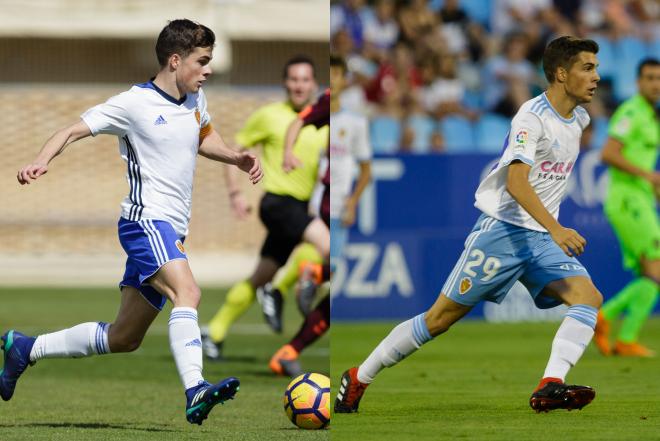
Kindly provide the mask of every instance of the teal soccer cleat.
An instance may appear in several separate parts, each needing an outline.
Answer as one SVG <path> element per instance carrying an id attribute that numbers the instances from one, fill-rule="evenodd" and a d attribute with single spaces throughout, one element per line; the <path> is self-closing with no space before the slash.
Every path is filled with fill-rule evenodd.
<path id="1" fill-rule="evenodd" d="M 187 403 L 186 410 L 186 419 L 192 424 L 196 424 L 201 425 L 215 405 L 224 403 L 225 401 L 233 399 L 239 388 L 240 383 L 238 379 L 234 377 L 230 377 L 214 385 L 207 382 L 200 383 L 198 386 L 192 387 L 186 390 Z"/>
<path id="2" fill-rule="evenodd" d="M 1 337 L 4 354 L 4 363 L 2 371 L 0 371 L 0 395 L 5 402 L 12 398 L 18 379 L 28 366 L 32 364 L 29 357 L 36 338 L 27 336 L 11 329 Z"/>

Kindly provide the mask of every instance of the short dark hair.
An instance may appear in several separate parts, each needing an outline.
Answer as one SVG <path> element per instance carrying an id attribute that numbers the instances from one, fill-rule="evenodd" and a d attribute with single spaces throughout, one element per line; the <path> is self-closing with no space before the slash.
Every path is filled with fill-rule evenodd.
<path id="1" fill-rule="evenodd" d="M 312 74 L 314 78 L 316 78 L 315 71 L 315 65 L 312 59 L 305 55 L 297 55 L 290 58 L 285 64 L 283 68 L 282 75 L 282 79 L 285 80 L 288 76 L 289 71 L 289 67 L 296 64 L 307 64 L 311 66 L 312 70 Z"/>
<path id="2" fill-rule="evenodd" d="M 163 28 L 158 37 L 155 49 L 159 64 L 162 67 L 166 66 L 169 59 L 173 54 L 177 54 L 184 58 L 192 52 L 198 47 L 213 47 L 215 42 L 215 36 L 212 30 L 205 26 L 187 19 L 178 19 L 171 21 Z"/>
<path id="3" fill-rule="evenodd" d="M 644 67 L 649 66 L 656 66 L 660 65 L 660 63 L 657 58 L 649 57 L 642 59 L 638 65 L 637 70 L 637 79 L 641 78 Z"/>
<path id="4" fill-rule="evenodd" d="M 346 62 L 342 56 L 331 54 L 330 57 L 330 67 L 339 67 L 344 75 L 348 72 L 348 68 Z"/>
<path id="5" fill-rule="evenodd" d="M 582 39 L 570 36 L 562 36 L 550 42 L 546 48 L 543 57 L 543 67 L 546 78 L 550 84 L 555 81 L 555 73 L 558 68 L 562 67 L 568 70 L 575 61 L 575 59 L 580 52 L 588 52 L 596 54 L 599 50 L 599 46 L 595 41 L 588 39 Z"/>

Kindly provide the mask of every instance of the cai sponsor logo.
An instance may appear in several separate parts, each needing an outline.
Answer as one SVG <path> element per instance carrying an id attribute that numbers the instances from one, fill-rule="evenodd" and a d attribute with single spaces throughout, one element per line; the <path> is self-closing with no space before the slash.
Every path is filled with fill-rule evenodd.
<path id="1" fill-rule="evenodd" d="M 538 179 L 555 180 L 565 180 L 572 170 L 574 165 L 573 161 L 567 162 L 561 162 L 545 161 L 540 164 L 539 168 Z"/>

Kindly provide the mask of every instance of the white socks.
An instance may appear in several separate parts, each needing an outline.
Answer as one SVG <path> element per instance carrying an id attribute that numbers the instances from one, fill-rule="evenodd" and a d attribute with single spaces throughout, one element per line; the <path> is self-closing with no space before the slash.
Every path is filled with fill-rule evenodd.
<path id="1" fill-rule="evenodd" d="M 96 354 L 103 354 L 110 353 L 108 342 L 108 332 L 110 325 L 102 322 L 88 322 L 67 329 L 52 333 L 41 335 L 37 337 L 30 354 L 30 361 L 35 362 L 40 359 L 45 358 L 75 358 L 84 357 Z"/>
<path id="2" fill-rule="evenodd" d="M 176 307 L 172 309 L 169 321 L 169 337 L 171 350 L 182 382 L 186 390 L 197 385 L 204 380 L 202 374 L 203 359 L 200 329 L 198 323 L 197 313 L 196 309 L 189 307 Z"/>
<path id="3" fill-rule="evenodd" d="M 586 305 L 575 305 L 570 307 L 553 340 L 551 354 L 543 378 L 549 377 L 558 378 L 564 381 L 568 372 L 578 361 L 594 335 L 594 331 L 596 320 L 598 310 L 594 307 Z"/>
<path id="4" fill-rule="evenodd" d="M 368 384 L 372 382 L 377 373 L 385 367 L 390 367 L 396 364 L 415 351 L 425 343 L 432 339 L 425 322 L 424 317 L 424 313 L 419 315 L 396 326 L 390 333 L 376 348 L 358 368 L 357 377 L 361 383 Z"/>

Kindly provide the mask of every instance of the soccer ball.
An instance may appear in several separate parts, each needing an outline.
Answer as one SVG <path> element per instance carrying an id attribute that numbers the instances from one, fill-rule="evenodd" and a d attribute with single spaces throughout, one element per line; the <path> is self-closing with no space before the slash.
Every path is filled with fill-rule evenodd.
<path id="1" fill-rule="evenodd" d="M 306 373 L 297 377 L 290 382 L 285 392 L 283 401 L 285 411 L 289 419 L 297 426 L 304 429 L 320 429 L 325 428 L 329 425 L 330 419 L 330 382 L 329 378 L 321 374 L 315 373 Z"/>

